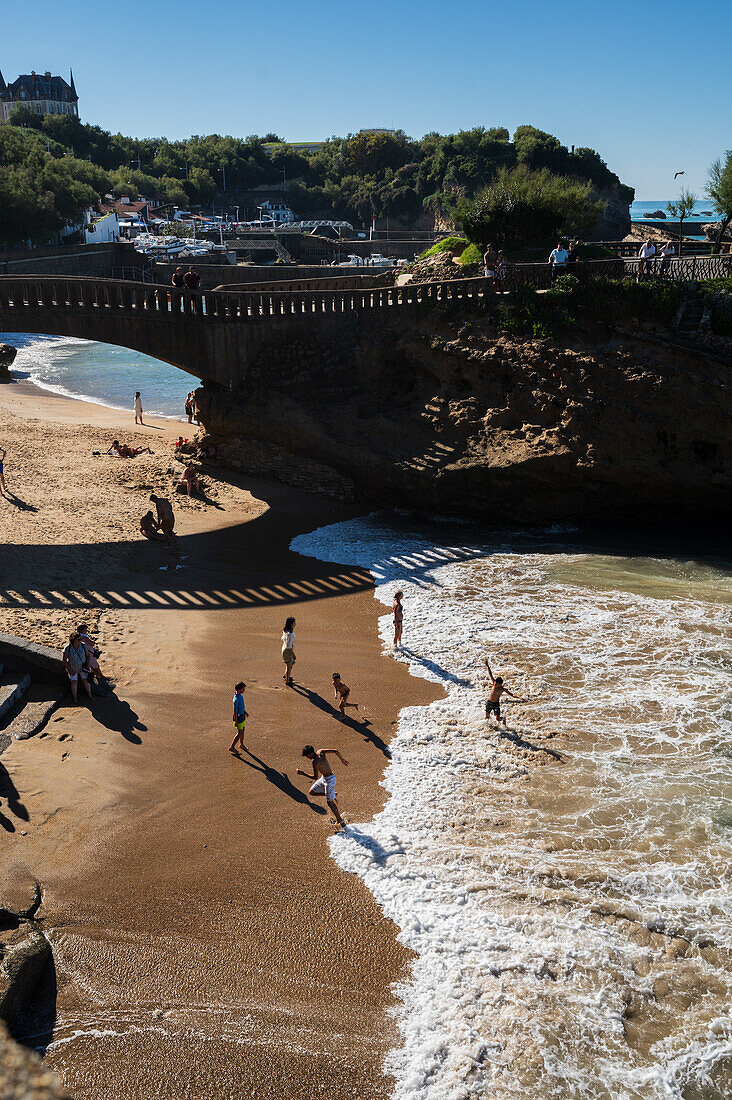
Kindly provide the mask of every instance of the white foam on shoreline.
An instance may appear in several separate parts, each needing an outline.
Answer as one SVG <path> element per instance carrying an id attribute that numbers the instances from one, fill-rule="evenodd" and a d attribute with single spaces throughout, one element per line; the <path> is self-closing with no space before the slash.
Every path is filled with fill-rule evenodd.
<path id="1" fill-rule="evenodd" d="M 298 553 L 371 569 L 378 599 L 389 607 L 397 586 L 405 592 L 405 660 L 413 674 L 441 683 L 447 695 L 429 706 L 403 708 L 383 784 L 391 797 L 372 823 L 350 827 L 330 842 L 338 865 L 359 875 L 400 930 L 398 939 L 417 954 L 409 978 L 398 989 L 397 1019 L 403 1043 L 387 1058 L 396 1100 L 652 1098 L 683 1098 L 691 1087 L 707 1100 L 723 1100 L 732 1081 L 732 1019 L 728 1014 L 732 972 L 696 946 L 675 960 L 662 947 L 680 936 L 727 951 L 732 947 L 732 842 L 724 812 L 730 745 L 729 580 L 707 569 L 627 564 L 628 591 L 616 581 L 622 562 L 524 544 L 486 546 L 432 541 L 421 532 L 372 517 L 329 526 L 292 541 Z M 533 704 L 507 706 L 512 742 L 487 726 L 481 714 L 487 679 L 480 660 L 488 652 L 516 694 L 530 694 Z M 581 748 L 565 747 L 563 763 L 536 764 L 557 743 L 546 735 L 582 731 Z M 706 991 L 684 1011 L 664 1001 L 664 983 Z M 387 652 L 391 638 L 391 615 L 382 617 L 379 630 Z"/>

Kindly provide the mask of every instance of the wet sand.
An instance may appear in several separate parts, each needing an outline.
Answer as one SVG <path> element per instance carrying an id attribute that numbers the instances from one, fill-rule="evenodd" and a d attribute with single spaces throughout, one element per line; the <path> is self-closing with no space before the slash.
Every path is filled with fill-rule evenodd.
<path id="1" fill-rule="evenodd" d="M 54 947 L 55 967 L 45 990 L 45 1011 L 26 1027 L 77 1100 L 150 1097 L 386 1097 L 390 1091 L 380 1064 L 396 1037 L 388 1014 L 392 983 L 406 973 L 408 958 L 360 880 L 342 873 L 328 856 L 329 815 L 306 797 L 307 781 L 295 775 L 303 743 L 339 748 L 351 764 L 337 769 L 341 810 L 351 821 L 368 820 L 383 802 L 379 783 L 400 706 L 432 699 L 435 689 L 381 654 L 376 631 L 377 606 L 367 574 L 300 557 L 287 549 L 294 534 L 343 517 L 336 503 L 263 481 L 232 479 L 222 470 L 207 474 L 208 505 L 175 499 L 183 567 L 161 546 L 138 541 L 135 518 L 148 507 L 149 486 L 170 488 L 172 439 L 191 430 L 173 421 L 135 430 L 129 415 L 13 385 L 0 390 L 0 443 L 8 447 L 7 481 L 25 507 L 0 502 L 10 548 L 5 555 L 3 629 L 55 645 L 80 617 L 91 621 L 102 645 L 102 665 L 116 680 L 115 696 L 81 708 L 61 707 L 41 737 L 9 746 L 0 759 L 30 819 L 22 823 L 0 799 L 2 862 L 9 868 L 28 867 L 44 885 L 43 925 Z M 130 461 L 90 458 L 90 451 L 123 424 L 128 443 L 156 436 L 155 454 Z M 241 677 L 247 682 L 249 756 L 230 757 L 232 685 Z M 330 674 L 336 669 L 349 683 L 367 721 L 337 722 L 331 705 Z M 295 689 L 283 686 L 279 639 L 286 615 L 297 616 Z"/>

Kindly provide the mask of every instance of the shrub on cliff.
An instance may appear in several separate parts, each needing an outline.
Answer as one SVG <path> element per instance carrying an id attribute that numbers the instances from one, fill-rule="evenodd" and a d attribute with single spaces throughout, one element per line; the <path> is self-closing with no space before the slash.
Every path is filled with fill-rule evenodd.
<path id="1" fill-rule="evenodd" d="M 604 208 L 604 204 L 593 198 L 591 185 L 554 174 L 547 169 L 535 171 L 523 164 L 511 169 L 501 168 L 490 186 L 481 191 L 473 201 L 464 202 L 458 206 L 458 215 L 468 240 L 481 247 L 491 242 L 506 247 L 533 244 L 550 244 L 562 235 L 584 235 L 596 223 Z"/>

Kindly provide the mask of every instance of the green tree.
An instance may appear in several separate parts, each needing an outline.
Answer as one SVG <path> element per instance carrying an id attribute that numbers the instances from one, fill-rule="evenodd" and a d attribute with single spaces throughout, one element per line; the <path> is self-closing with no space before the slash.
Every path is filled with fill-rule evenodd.
<path id="1" fill-rule="evenodd" d="M 694 193 L 687 189 L 682 187 L 679 198 L 668 203 L 667 210 L 671 216 L 678 219 L 679 223 L 679 258 L 682 254 L 683 244 L 683 223 L 693 212 L 697 197 Z"/>
<path id="2" fill-rule="evenodd" d="M 458 207 L 458 215 L 468 240 L 483 247 L 491 241 L 510 247 L 532 244 L 547 244 L 563 234 L 585 235 L 602 215 L 604 204 L 593 197 L 590 184 L 555 175 L 547 169 L 533 171 L 524 164 L 512 169 L 501 168 L 490 186 L 481 191 L 474 200 L 461 202 Z"/>
<path id="3" fill-rule="evenodd" d="M 732 150 L 728 150 L 724 159 L 720 158 L 713 163 L 709 170 L 706 191 L 707 196 L 712 200 L 716 214 L 720 217 L 721 223 L 714 242 L 714 252 L 719 254 L 725 231 L 732 221 Z"/>

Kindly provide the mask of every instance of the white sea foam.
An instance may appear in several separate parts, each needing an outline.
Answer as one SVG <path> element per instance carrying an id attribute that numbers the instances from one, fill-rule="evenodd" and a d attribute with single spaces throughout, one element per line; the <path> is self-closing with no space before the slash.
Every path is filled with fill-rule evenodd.
<path id="1" fill-rule="evenodd" d="M 372 517 L 327 527 L 292 541 L 299 553 L 371 569 L 378 599 L 389 606 L 397 586 L 405 590 L 405 650 L 396 658 L 408 662 L 412 673 L 442 684 L 446 696 L 429 706 L 404 708 L 383 784 L 391 797 L 373 823 L 350 827 L 330 843 L 339 866 L 360 875 L 416 956 L 409 979 L 400 986 L 397 1016 L 403 1042 L 388 1058 L 397 1100 L 455 1100 L 475 1097 L 639 1100 L 660 1097 L 722 1100 L 732 1094 L 732 965 L 731 820 L 727 811 L 730 746 L 729 616 L 732 594 L 726 573 L 692 563 L 602 557 L 515 533 L 491 544 L 468 543 L 464 527 L 450 546 L 444 529 L 418 529 Z M 507 703 L 508 735 L 488 726 L 482 715 L 487 684 L 483 654 L 529 704 Z M 380 619 L 384 649 L 390 649 L 391 616 Z"/>

